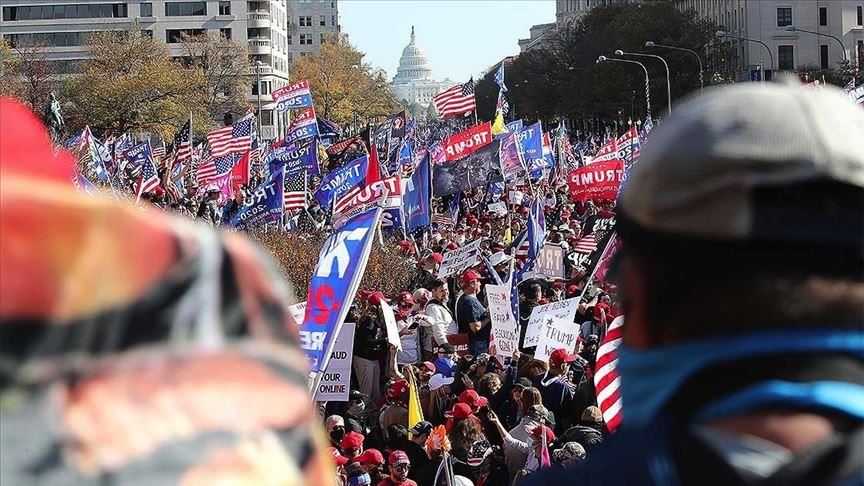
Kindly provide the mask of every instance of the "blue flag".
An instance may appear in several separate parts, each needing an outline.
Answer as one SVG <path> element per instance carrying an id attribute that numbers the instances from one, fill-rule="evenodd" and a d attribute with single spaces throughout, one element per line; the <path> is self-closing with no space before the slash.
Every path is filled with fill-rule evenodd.
<path id="1" fill-rule="evenodd" d="M 278 171 L 269 177 L 269 179 L 257 187 L 252 193 L 247 196 L 247 202 L 226 224 L 241 230 L 279 220 L 283 213 L 283 180 L 282 171 Z"/>
<path id="2" fill-rule="evenodd" d="M 494 76 L 494 80 L 496 84 L 500 87 L 500 90 L 505 92 L 508 91 L 504 83 L 504 62 L 502 61 L 499 67 Z"/>
<path id="3" fill-rule="evenodd" d="M 284 167 L 285 173 L 290 173 L 300 170 L 305 170 L 312 175 L 317 175 L 320 171 L 318 157 L 318 144 L 317 140 L 313 139 L 304 144 L 297 144 L 283 145 L 274 149 L 270 161 L 270 172 L 273 173 Z"/>
<path id="4" fill-rule="evenodd" d="M 368 168 L 368 156 L 363 156 L 352 161 L 340 168 L 327 173 L 322 180 L 318 190 L 315 194 L 315 197 L 324 208 L 329 208 L 334 201 L 353 187 L 359 184 L 365 180 Z"/>
<path id="5" fill-rule="evenodd" d="M 412 147 L 412 143 L 410 139 L 407 139 L 402 142 L 398 155 L 397 159 L 396 167 L 404 171 L 408 168 L 411 168 L 413 164 Z"/>
<path id="6" fill-rule="evenodd" d="M 427 152 L 406 184 L 405 193 L 403 197 L 403 211 L 406 221 L 407 229 L 409 232 L 415 229 L 428 226 L 431 218 L 430 197 L 430 156 Z"/>
<path id="7" fill-rule="evenodd" d="M 139 167 L 148 162 L 152 164 L 152 154 L 149 141 L 144 141 L 125 150 L 123 153 L 124 158 L 126 159 L 128 164 L 130 164 L 134 167 Z"/>
<path id="8" fill-rule="evenodd" d="M 311 371 L 321 371 L 326 368 L 335 343 L 335 339 L 348 312 L 365 270 L 375 233 L 375 228 L 380 218 L 381 208 L 374 208 L 351 219 L 347 222 L 325 242 L 310 281 L 305 317 L 299 331 L 301 346 L 305 351 L 310 361 Z"/>
<path id="9" fill-rule="evenodd" d="M 543 203 L 540 198 L 535 198 L 529 209 L 527 227 L 520 239 L 518 236 L 514 242 L 517 254 L 521 246 L 527 246 L 527 250 L 526 259 L 523 265 L 516 273 L 514 280 L 514 285 L 518 285 L 522 280 L 525 274 L 533 269 L 534 264 L 539 257 L 545 243 L 546 233 L 545 214 L 543 210 Z"/>
<path id="10" fill-rule="evenodd" d="M 531 177 L 537 178 L 548 165 L 548 159 L 544 158 L 542 141 L 543 137 L 541 121 L 535 124 L 527 127 L 518 132 L 517 137 L 522 154 L 523 162 Z"/>

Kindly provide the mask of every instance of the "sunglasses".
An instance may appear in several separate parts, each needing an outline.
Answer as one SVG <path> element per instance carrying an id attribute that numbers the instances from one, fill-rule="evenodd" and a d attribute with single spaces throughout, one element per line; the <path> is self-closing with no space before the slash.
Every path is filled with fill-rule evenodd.
<path id="1" fill-rule="evenodd" d="M 411 465 L 403 463 L 401 464 L 393 465 L 392 467 L 397 470 L 401 471 L 405 471 L 409 470 L 410 466 Z"/>

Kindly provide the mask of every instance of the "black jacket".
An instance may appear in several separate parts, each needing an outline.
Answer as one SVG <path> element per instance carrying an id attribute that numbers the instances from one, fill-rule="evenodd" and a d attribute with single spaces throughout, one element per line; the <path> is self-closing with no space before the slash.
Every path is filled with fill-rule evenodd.
<path id="1" fill-rule="evenodd" d="M 382 322 L 376 317 L 366 315 L 361 318 L 355 330 L 354 345 L 354 355 L 365 359 L 377 361 L 387 346 L 386 332 Z"/>

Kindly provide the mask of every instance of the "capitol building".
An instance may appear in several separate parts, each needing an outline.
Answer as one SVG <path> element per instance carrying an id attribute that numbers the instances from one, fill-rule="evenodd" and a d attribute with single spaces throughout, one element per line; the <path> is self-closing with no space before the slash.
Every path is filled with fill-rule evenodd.
<path id="1" fill-rule="evenodd" d="M 431 78 L 431 69 L 428 59 L 422 49 L 417 45 L 413 25 L 412 27 L 410 42 L 403 50 L 397 71 L 391 83 L 391 88 L 396 99 L 409 105 L 415 103 L 426 107 L 431 103 L 434 96 L 456 84 L 448 79 L 441 81 L 436 81 Z"/>

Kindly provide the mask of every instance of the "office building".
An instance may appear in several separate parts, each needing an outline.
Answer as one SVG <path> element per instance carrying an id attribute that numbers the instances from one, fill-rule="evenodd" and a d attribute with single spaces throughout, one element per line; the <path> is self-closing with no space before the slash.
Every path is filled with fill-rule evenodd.
<path id="1" fill-rule="evenodd" d="M 337 33 L 341 31 L 339 20 L 337 0 L 288 0 L 287 5 L 288 25 L 288 57 L 289 63 L 293 62 L 301 56 L 319 52 L 321 44 L 325 42 L 325 33 Z"/>

